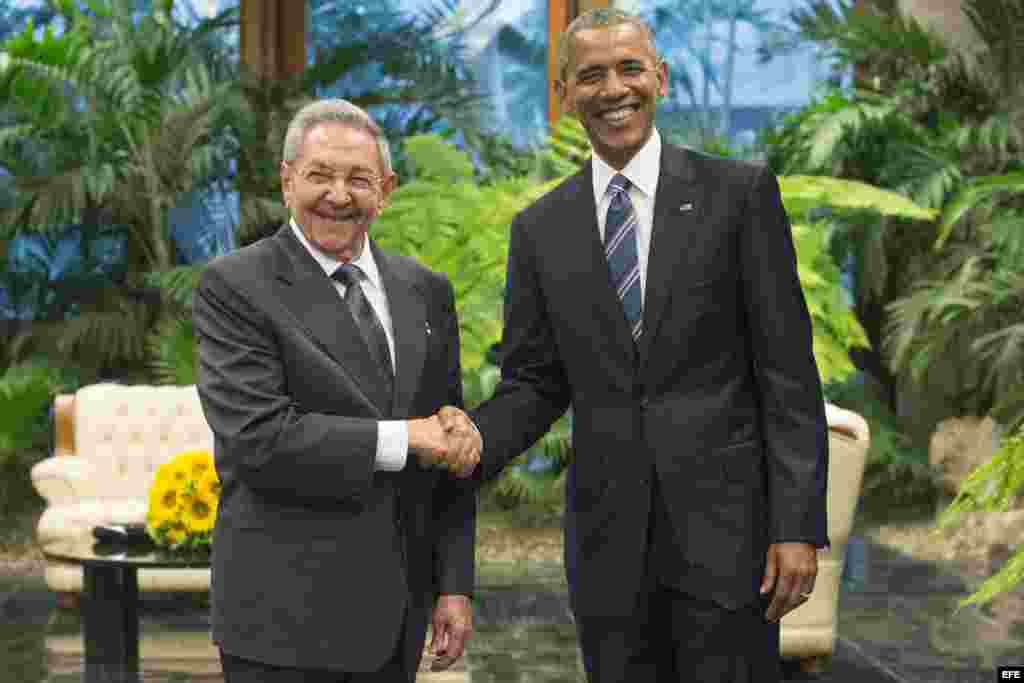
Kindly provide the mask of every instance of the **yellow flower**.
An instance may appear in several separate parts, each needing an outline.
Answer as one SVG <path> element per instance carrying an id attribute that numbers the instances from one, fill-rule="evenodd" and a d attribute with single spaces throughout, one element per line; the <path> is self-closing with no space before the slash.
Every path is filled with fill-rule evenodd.
<path id="1" fill-rule="evenodd" d="M 215 498 L 219 498 L 221 487 L 220 481 L 215 469 L 211 467 L 199 480 L 197 484 L 197 488 L 199 495 Z"/>
<path id="2" fill-rule="evenodd" d="M 213 460 L 209 451 L 205 450 L 197 450 L 184 452 L 175 457 L 174 462 L 183 467 L 188 474 L 190 478 L 197 480 L 202 478 L 204 474 L 213 468 Z"/>
<path id="3" fill-rule="evenodd" d="M 149 511 L 151 515 L 158 516 L 163 518 L 173 516 L 178 509 L 181 503 L 181 497 L 177 487 L 163 483 L 158 483 L 153 486 L 150 492 Z"/>
<path id="4" fill-rule="evenodd" d="M 180 505 L 180 497 L 173 485 L 162 484 L 158 483 L 153 486 L 150 493 L 149 507 L 147 513 L 147 522 L 154 530 L 158 528 L 166 521 L 172 521 L 177 518 Z"/>
<path id="5" fill-rule="evenodd" d="M 173 486 L 175 482 L 175 468 L 172 462 L 167 462 L 161 465 L 160 465 L 156 472 L 154 482 L 154 486 L 158 485 Z"/>
<path id="6" fill-rule="evenodd" d="M 147 524 L 150 534 L 159 545 L 175 548 L 182 546 L 191 547 L 196 544 L 209 546 L 211 532 L 215 523 L 219 500 L 220 484 L 211 454 L 207 449 L 181 452 L 158 469 L 150 494 L 150 504 L 147 516 Z"/>
<path id="7" fill-rule="evenodd" d="M 217 499 L 204 496 L 192 496 L 187 499 L 183 512 L 183 519 L 189 531 L 195 533 L 207 532 L 213 529 L 217 511 Z"/>
<path id="8" fill-rule="evenodd" d="M 180 545 L 187 538 L 188 532 L 185 524 L 179 521 L 171 525 L 167 532 L 167 538 L 173 546 Z"/>

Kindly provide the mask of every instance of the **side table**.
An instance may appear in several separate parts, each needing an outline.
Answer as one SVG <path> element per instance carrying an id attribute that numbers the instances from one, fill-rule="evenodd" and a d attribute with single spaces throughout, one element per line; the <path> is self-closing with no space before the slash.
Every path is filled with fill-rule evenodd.
<path id="1" fill-rule="evenodd" d="M 82 618 L 85 659 L 84 683 L 139 683 L 139 630 L 137 569 L 142 568 L 205 568 L 210 566 L 209 552 L 191 553 L 170 552 L 148 544 L 122 544 L 98 543 L 89 537 L 77 540 L 56 542 L 40 546 L 45 557 L 79 564 L 83 570 Z"/>

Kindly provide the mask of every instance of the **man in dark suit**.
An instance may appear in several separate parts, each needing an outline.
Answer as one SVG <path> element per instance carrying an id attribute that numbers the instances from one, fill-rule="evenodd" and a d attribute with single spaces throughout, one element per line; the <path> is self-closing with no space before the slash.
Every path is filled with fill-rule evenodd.
<path id="1" fill-rule="evenodd" d="M 281 169 L 282 191 L 293 218 L 273 236 L 213 261 L 204 271 L 195 294 L 194 319 L 199 341 L 199 395 L 215 439 L 215 462 L 222 484 L 212 563 L 212 636 L 220 648 L 226 682 L 387 683 L 414 681 L 432 611 L 437 669 L 457 660 L 471 631 L 470 597 L 474 581 L 475 492 L 465 478 L 476 464 L 467 450 L 447 438 L 433 413 L 443 405 L 462 403 L 458 329 L 452 288 L 446 277 L 405 258 L 380 251 L 366 231 L 396 185 L 385 136 L 364 111 L 340 99 L 311 103 L 297 114 L 287 131 Z M 435 465 L 447 464 L 453 473 L 441 472 Z"/>
<path id="2" fill-rule="evenodd" d="M 502 350 L 502 379 L 493 397 L 472 413 L 483 447 L 478 478 L 488 479 L 534 442 L 572 405 L 574 453 L 566 508 L 566 566 L 571 570 L 571 598 L 590 681 L 600 683 L 778 681 L 778 619 L 808 598 L 817 574 L 816 548 L 826 546 L 827 427 L 807 308 L 798 280 L 792 235 L 775 178 L 761 166 L 714 158 L 664 143 L 653 123 L 657 101 L 667 93 L 668 73 L 646 24 L 617 10 L 594 10 L 572 22 L 563 41 L 558 92 L 567 111 L 579 116 L 595 153 L 585 168 L 519 214 L 511 226 Z M 458 410 L 442 410 L 445 428 L 472 435 L 472 427 Z"/>

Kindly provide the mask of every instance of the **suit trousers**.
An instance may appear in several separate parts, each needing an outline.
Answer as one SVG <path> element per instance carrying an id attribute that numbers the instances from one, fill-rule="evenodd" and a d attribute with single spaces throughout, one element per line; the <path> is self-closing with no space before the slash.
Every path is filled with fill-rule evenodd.
<path id="1" fill-rule="evenodd" d="M 653 475 L 652 505 L 648 547 L 646 587 L 641 593 L 634 614 L 623 617 L 577 617 L 577 629 L 589 683 L 778 683 L 781 677 L 779 649 L 779 625 L 766 622 L 764 615 L 769 601 L 766 597 L 732 611 L 711 600 L 687 594 L 672 584 L 671 575 L 683 568 L 657 477 Z"/>
<path id="2" fill-rule="evenodd" d="M 220 655 L 225 683 L 414 683 L 422 655 L 426 632 L 426 613 L 421 609 L 414 610 L 418 617 L 410 619 L 411 612 L 407 609 L 405 619 L 395 651 L 382 668 L 372 672 L 348 672 L 281 666 L 236 657 L 220 649 Z"/>

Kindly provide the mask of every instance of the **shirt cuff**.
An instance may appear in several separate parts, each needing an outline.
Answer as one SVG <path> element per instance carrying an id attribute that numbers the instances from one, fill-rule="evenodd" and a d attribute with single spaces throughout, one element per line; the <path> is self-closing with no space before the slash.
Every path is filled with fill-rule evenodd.
<path id="1" fill-rule="evenodd" d="M 400 471 L 406 466 L 408 447 L 408 427 L 405 420 L 378 422 L 378 436 L 375 469 L 386 471 Z"/>
<path id="2" fill-rule="evenodd" d="M 467 418 L 480 438 L 480 442 L 481 444 L 480 449 L 481 455 L 484 451 L 484 447 L 482 435 L 479 430 L 474 421 L 467 416 Z"/>

